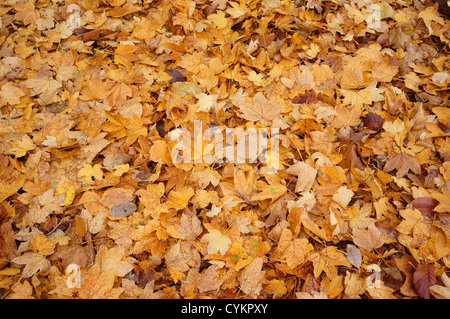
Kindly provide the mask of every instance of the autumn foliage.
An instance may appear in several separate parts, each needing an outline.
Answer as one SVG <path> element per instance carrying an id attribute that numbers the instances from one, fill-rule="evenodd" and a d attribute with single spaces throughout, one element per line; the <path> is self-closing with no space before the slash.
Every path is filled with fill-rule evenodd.
<path id="1" fill-rule="evenodd" d="M 450 298 L 450 196 L 449 21 L 433 1 L 279 0 L 229 1 L 183 0 L 4 0 L 0 5 L 0 298 L 334 298 Z M 277 171 L 266 170 L 266 163 L 202 162 L 176 162 L 170 154 L 175 145 L 172 134 L 177 127 L 193 132 L 194 120 L 202 123 L 201 131 L 218 126 L 238 130 L 278 128 L 279 150 L 263 154 L 269 159 L 280 159 Z M 197 160 L 210 149 L 200 136 L 201 152 L 191 154 Z M 378 10 L 374 21 L 373 4 Z"/>

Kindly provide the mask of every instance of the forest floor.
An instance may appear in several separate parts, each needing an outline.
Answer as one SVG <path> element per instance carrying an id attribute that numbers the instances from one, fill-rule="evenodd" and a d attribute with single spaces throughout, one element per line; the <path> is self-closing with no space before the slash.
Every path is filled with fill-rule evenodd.
<path id="1" fill-rule="evenodd" d="M 450 298 L 450 196 L 449 21 L 432 1 L 281 0 L 225 1 L 165 0 L 2 0 L 0 10 L 0 298 L 276 298 Z M 223 160 L 220 144 L 230 157 Z M 230 137 L 224 145 L 219 136 Z"/>

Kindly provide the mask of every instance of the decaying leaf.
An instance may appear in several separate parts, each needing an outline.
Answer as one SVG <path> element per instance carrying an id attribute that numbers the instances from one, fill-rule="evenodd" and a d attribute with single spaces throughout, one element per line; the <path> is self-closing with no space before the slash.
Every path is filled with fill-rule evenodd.
<path id="1" fill-rule="evenodd" d="M 245 267 L 241 274 L 239 278 L 240 288 L 243 292 L 249 295 L 255 296 L 259 295 L 262 288 L 262 284 L 265 273 L 262 269 L 263 265 L 263 259 L 264 258 L 260 257 L 253 260 L 249 265 Z"/>
<path id="2" fill-rule="evenodd" d="M 448 52 L 449 39 L 446 0 L 408 1 L 289 1 L 273 0 L 251 1 L 147 1 L 127 0 L 75 1 L 8 1 L 0 6 L 0 292 L 1 298 L 227 299 L 328 298 L 333 299 L 448 298 L 450 251 L 450 130 Z"/>
<path id="3" fill-rule="evenodd" d="M 436 284 L 436 275 L 434 271 L 435 268 L 433 264 L 418 264 L 414 272 L 413 277 L 413 281 L 414 287 L 417 292 L 422 298 L 426 299 L 430 299 L 430 287 Z"/>
<path id="4" fill-rule="evenodd" d="M 204 235 L 201 239 L 202 242 L 207 242 L 208 244 L 207 248 L 208 254 L 212 254 L 219 253 L 223 255 L 228 251 L 229 246 L 231 243 L 231 241 L 229 237 L 221 233 L 219 230 L 215 229 L 209 229 L 207 234 Z"/>

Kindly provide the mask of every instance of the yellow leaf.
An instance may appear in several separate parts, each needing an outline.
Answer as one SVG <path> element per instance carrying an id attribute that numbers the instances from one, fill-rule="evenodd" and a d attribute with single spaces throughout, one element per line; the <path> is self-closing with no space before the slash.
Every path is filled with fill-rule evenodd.
<path id="1" fill-rule="evenodd" d="M 190 199 L 194 194 L 194 190 L 191 188 L 183 187 L 180 191 L 172 190 L 168 195 L 168 206 L 177 210 L 181 210 L 187 206 Z"/>
<path id="2" fill-rule="evenodd" d="M 273 295 L 273 298 L 276 299 L 281 297 L 285 294 L 287 293 L 287 289 L 286 284 L 284 281 L 276 279 L 271 279 L 273 280 L 268 281 L 266 285 L 264 286 L 264 290 Z"/>
<path id="3" fill-rule="evenodd" d="M 129 171 L 130 167 L 130 165 L 128 164 L 121 164 L 123 165 L 118 165 L 114 166 L 114 171 L 113 175 L 117 177 L 117 176 L 121 176 L 125 173 Z"/>
<path id="4" fill-rule="evenodd" d="M 312 261 L 314 268 L 314 274 L 315 278 L 318 278 L 320 274 L 324 271 L 329 279 L 333 279 L 338 275 L 337 266 L 342 266 L 351 267 L 344 254 L 335 246 L 327 246 L 319 252 L 315 252 L 309 256 L 308 260 Z"/>
<path id="5" fill-rule="evenodd" d="M 100 164 L 96 164 L 93 166 L 87 164 L 79 171 L 77 176 L 80 177 L 85 177 L 85 179 L 86 183 L 91 184 L 96 180 L 100 180 L 103 179 L 103 172 Z"/>
<path id="6" fill-rule="evenodd" d="M 45 256 L 51 255 L 54 251 L 54 249 L 56 245 L 56 241 L 54 240 L 48 240 L 46 236 L 42 234 L 37 234 L 35 237 L 34 235 L 30 241 L 30 243 L 33 250 L 33 251 Z"/>
<path id="7" fill-rule="evenodd" d="M 225 235 L 222 234 L 219 230 L 213 229 L 208 229 L 209 233 L 204 235 L 201 239 L 201 242 L 206 242 L 208 243 L 207 250 L 208 254 L 214 254 L 219 252 L 223 255 L 228 251 L 229 247 L 229 245 L 233 242 L 231 242 L 230 238 Z"/>
<path id="8" fill-rule="evenodd" d="M 122 64 L 124 66 L 128 69 L 131 69 L 133 65 L 132 62 L 136 61 L 140 58 L 136 55 L 133 53 L 139 48 L 135 46 L 127 44 L 120 44 L 116 49 L 114 58 L 114 62 L 118 64 Z"/>
<path id="9" fill-rule="evenodd" d="M 295 238 L 294 240 L 292 233 L 288 228 L 284 228 L 281 234 L 278 244 L 277 251 L 281 254 L 281 258 L 285 260 L 288 267 L 293 269 L 302 264 L 307 260 L 307 257 L 312 250 L 313 252 L 313 246 L 309 242 L 307 238 Z"/>
<path id="10" fill-rule="evenodd" d="M 227 18 L 225 17 L 225 13 L 222 11 L 218 10 L 217 13 L 209 15 L 207 18 L 210 21 L 219 29 L 225 28 L 227 26 L 228 22 Z"/>
<path id="11" fill-rule="evenodd" d="M 25 156 L 27 152 L 36 149 L 36 146 L 31 138 L 26 134 L 24 134 L 21 140 L 14 140 L 10 141 L 10 143 L 12 147 L 8 149 L 5 153 L 8 154 L 15 155 L 17 158 Z"/>
<path id="12" fill-rule="evenodd" d="M 19 88 L 12 85 L 14 84 L 8 82 L 1 87 L 0 94 L 0 98 L 4 101 L 2 102 L 7 103 L 11 105 L 16 105 L 20 103 L 20 98 L 26 94 Z"/>

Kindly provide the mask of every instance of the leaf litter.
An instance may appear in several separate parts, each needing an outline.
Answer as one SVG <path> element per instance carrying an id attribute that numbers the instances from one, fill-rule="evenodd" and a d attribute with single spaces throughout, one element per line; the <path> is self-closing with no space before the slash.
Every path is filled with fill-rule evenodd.
<path id="1" fill-rule="evenodd" d="M 243 1 L 141 1 L 125 0 L 29 1 L 5 0 L 0 6 L 0 273 L 0 298 L 261 298 L 449 298 L 450 236 L 450 190 L 449 31 L 448 8 L 443 1 L 417 1 L 404 4 L 392 1 L 319 0 Z M 279 149 L 264 153 L 256 162 L 202 162 L 212 147 L 192 128 L 200 120 L 202 133 L 210 129 L 234 130 L 236 139 L 250 144 L 240 132 L 252 129 L 278 129 Z M 193 162 L 181 162 L 172 156 L 180 136 L 192 132 L 199 146 L 191 151 Z M 279 159 L 276 171 L 263 166 Z M 181 147 L 187 154 L 190 145 Z"/>

